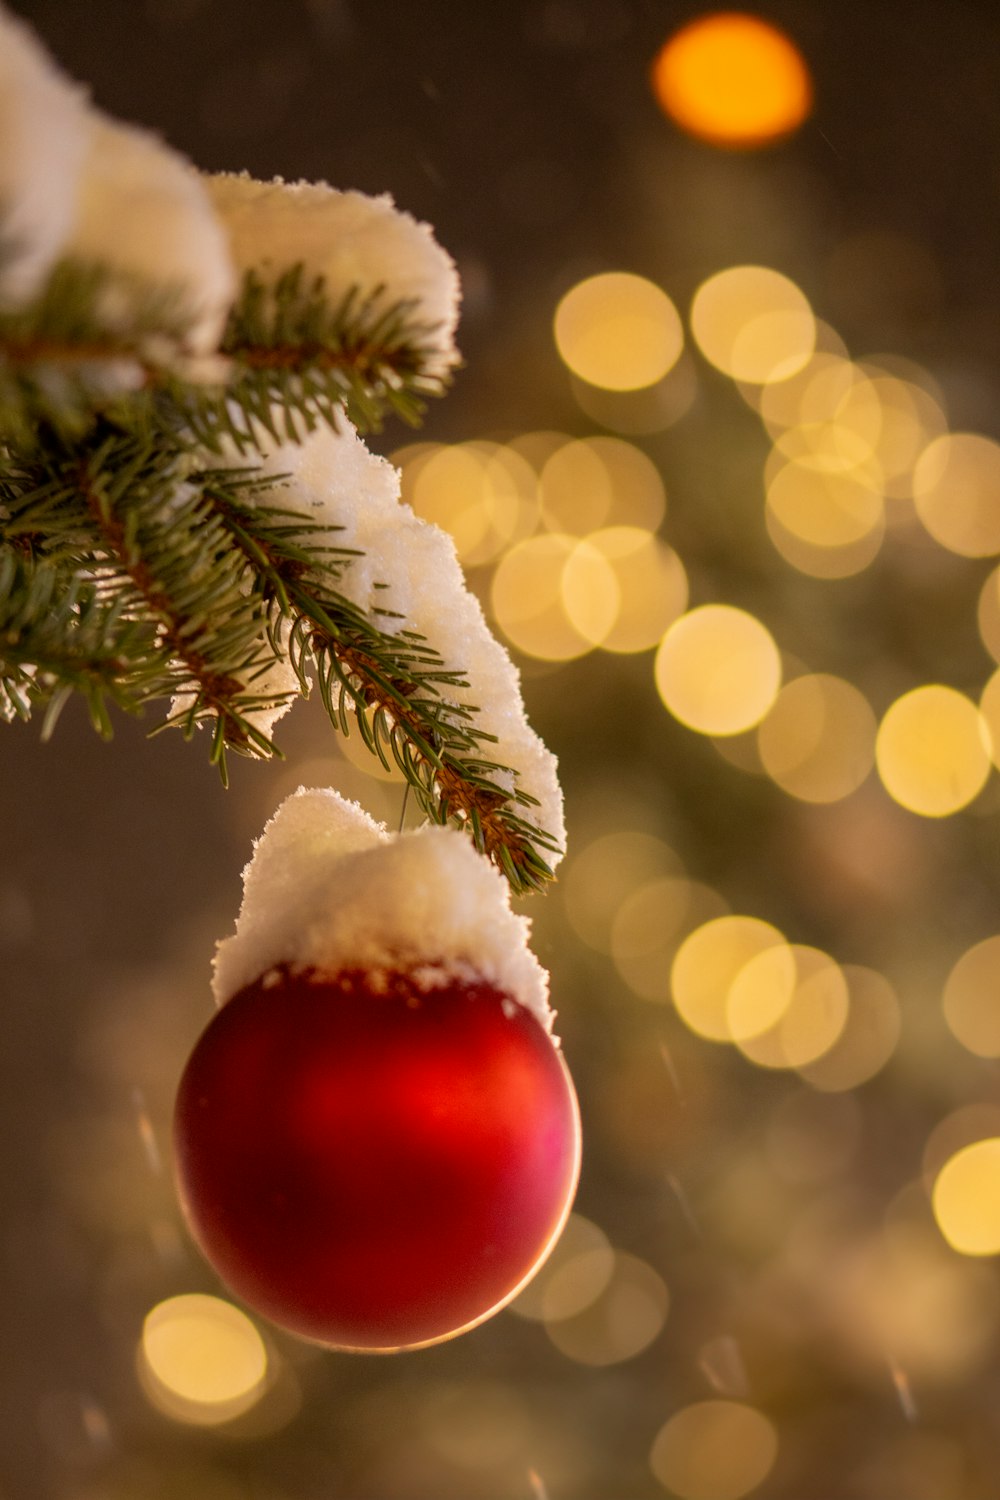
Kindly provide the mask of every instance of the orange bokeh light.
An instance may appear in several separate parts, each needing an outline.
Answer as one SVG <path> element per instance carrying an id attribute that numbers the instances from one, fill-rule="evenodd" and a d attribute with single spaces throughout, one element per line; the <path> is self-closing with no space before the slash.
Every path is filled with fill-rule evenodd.
<path id="1" fill-rule="evenodd" d="M 670 37 L 654 61 L 652 76 L 654 92 L 665 113 L 686 132 L 713 144 L 733 148 L 752 148 L 794 132 L 811 111 L 813 95 L 811 77 L 801 53 L 783 32 L 756 16 L 738 12 L 719 12 L 695 19 Z"/>

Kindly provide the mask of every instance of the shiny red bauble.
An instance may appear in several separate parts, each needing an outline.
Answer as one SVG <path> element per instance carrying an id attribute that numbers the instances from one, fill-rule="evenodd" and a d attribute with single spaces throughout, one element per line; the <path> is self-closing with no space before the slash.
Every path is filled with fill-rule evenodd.
<path id="1" fill-rule="evenodd" d="M 533 1014 L 486 983 L 455 980 L 427 989 L 402 972 L 370 978 L 358 971 L 330 977 L 276 970 L 247 987 L 222 1006 L 201 1037 L 183 1075 L 176 1106 L 175 1145 L 180 1200 L 194 1237 L 227 1286 L 252 1308 L 301 1337 L 344 1349 L 382 1351 L 439 1342 L 480 1322 L 509 1300 L 543 1260 L 569 1212 L 579 1168 L 579 1125 L 575 1094 L 561 1054 Z"/>

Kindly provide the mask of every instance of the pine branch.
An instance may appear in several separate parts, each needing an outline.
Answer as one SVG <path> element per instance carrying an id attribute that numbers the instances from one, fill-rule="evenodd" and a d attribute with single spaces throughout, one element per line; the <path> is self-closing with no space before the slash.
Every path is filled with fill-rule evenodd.
<path id="1" fill-rule="evenodd" d="M 260 681 L 287 657 L 304 693 L 314 678 L 334 725 L 346 733 L 353 723 L 383 764 L 399 766 L 429 818 L 464 827 L 519 891 L 536 887 L 551 876 L 544 854 L 554 845 L 530 820 L 531 799 L 517 789 L 514 774 L 494 762 L 474 712 L 448 691 L 468 686 L 460 670 L 446 662 L 417 634 L 364 615 L 339 587 L 355 553 L 317 535 L 328 530 L 304 514 L 262 503 L 256 492 L 265 482 L 249 469 L 192 470 L 188 456 L 159 442 L 108 429 L 105 423 L 87 443 L 65 446 L 36 461 L 11 462 L 0 476 L 0 598 L 8 602 L 0 623 L 6 713 L 25 715 L 33 702 L 83 691 L 102 734 L 110 729 L 104 698 L 134 712 L 156 697 L 174 699 L 170 723 L 191 734 L 200 723 L 211 727 L 211 754 L 225 777 L 227 751 L 259 757 L 278 753 L 256 721 L 260 711 L 290 696 L 261 688 Z M 72 645 L 58 648 L 71 625 Z"/>
<path id="2" fill-rule="evenodd" d="M 295 265 L 269 286 L 249 272 L 229 320 L 220 351 L 231 363 L 225 390 L 175 385 L 168 393 L 200 442 L 217 453 L 226 440 L 243 452 L 259 447 L 261 437 L 295 442 L 322 422 L 335 427 L 342 411 L 360 431 L 377 430 L 390 412 L 415 426 L 423 413 L 425 398 L 444 393 L 444 377 L 432 373 L 432 328 L 419 320 L 412 302 L 387 300 L 384 287 L 363 297 L 356 286 L 335 302 L 328 297 L 322 276 L 308 281 L 301 265 Z"/>
<path id="3" fill-rule="evenodd" d="M 250 273 L 231 313 L 218 360 L 194 365 L 184 354 L 184 300 L 120 272 L 68 260 L 56 267 L 41 297 L 24 309 L 0 315 L 0 439 L 22 453 L 32 452 L 50 431 L 63 440 L 81 440 L 101 418 L 140 434 L 159 431 L 220 453 L 227 447 L 253 453 L 263 440 L 296 441 L 322 422 L 335 427 L 343 410 L 361 430 L 377 429 L 390 412 L 412 425 L 419 421 L 427 397 L 443 393 L 445 381 L 432 368 L 431 328 L 417 317 L 413 303 L 387 300 L 382 288 L 363 298 L 355 287 L 335 303 L 327 296 L 322 277 L 307 282 L 300 265 L 290 268 L 271 288 Z M 110 325 L 104 309 L 126 302 L 130 308 L 127 333 Z"/>
<path id="4" fill-rule="evenodd" d="M 134 709 L 148 693 L 155 693 L 162 662 L 148 622 L 127 620 L 121 600 L 105 600 L 99 587 L 70 574 L 53 561 L 36 561 L 27 550 L 19 554 L 13 548 L 0 554 L 0 718 L 29 718 L 33 704 L 48 703 L 42 738 L 50 737 L 64 702 L 76 691 L 84 697 L 94 728 L 105 738 L 112 733 L 107 700 L 124 709 Z"/>
<path id="5" fill-rule="evenodd" d="M 212 755 L 225 779 L 227 749 L 249 754 L 278 753 L 251 717 L 272 700 L 253 684 L 275 661 L 275 649 L 268 639 L 266 613 L 247 585 L 245 559 L 231 546 L 208 501 L 186 478 L 184 457 L 152 440 L 141 441 L 126 434 L 99 432 L 91 443 L 57 450 L 42 462 L 11 467 L 0 488 L 4 497 L 0 536 L 10 550 L 45 565 L 60 618 L 70 617 L 81 589 L 110 612 L 108 617 L 142 628 L 152 647 L 142 659 L 125 650 L 124 666 L 104 665 L 105 685 L 122 707 L 138 712 L 152 697 L 183 700 L 172 720 L 188 733 L 207 720 L 213 724 Z M 12 574 L 3 595 L 13 616 L 26 607 L 25 581 Z M 18 634 L 16 642 L 21 658 L 37 646 Z"/>
<path id="6" fill-rule="evenodd" d="M 69 695 L 82 693 L 98 731 L 110 734 L 109 704 L 137 713 L 153 699 L 173 699 L 165 726 L 211 729 L 211 756 L 226 780 L 226 754 L 278 755 L 266 729 L 278 709 L 316 683 L 334 725 L 346 733 L 352 722 L 384 765 L 398 765 L 428 818 L 463 827 L 518 891 L 537 887 L 552 876 L 545 858 L 557 845 L 531 821 L 532 800 L 491 753 L 491 737 L 478 727 L 462 672 L 386 610 L 364 614 L 341 587 L 354 553 L 331 542 L 329 525 L 263 502 L 253 469 L 206 468 L 210 455 L 255 454 L 270 442 L 298 441 L 319 424 L 377 426 L 390 411 L 415 422 L 425 397 L 443 390 L 431 327 L 421 323 L 413 303 L 353 292 L 332 303 L 320 277 L 309 280 L 296 265 L 271 287 L 249 274 L 230 318 L 211 382 L 199 382 L 185 361 L 181 304 L 120 274 L 66 261 L 33 305 L 0 318 L 0 715 L 27 717 L 34 705 L 47 705 L 46 733 Z M 106 310 L 127 296 L 128 334 L 109 327 Z"/>
<path id="7" fill-rule="evenodd" d="M 448 667 L 418 634 L 383 632 L 336 589 L 336 583 L 351 554 L 344 549 L 316 550 L 314 536 L 317 526 L 293 512 L 247 504 L 229 486 L 236 475 L 221 472 L 204 476 L 205 485 L 231 535 L 255 567 L 266 604 L 291 623 L 290 657 L 302 682 L 314 674 L 332 723 L 346 734 L 352 717 L 366 744 L 388 770 L 394 762 L 413 789 L 424 812 L 436 822 L 466 827 L 478 848 L 504 870 L 515 891 L 536 888 L 552 877 L 543 852 L 557 847 L 525 814 L 534 801 L 517 788 L 514 774 L 482 753 L 491 738 L 476 727 L 475 712 L 445 697 L 447 687 L 467 687 L 462 671 Z"/>

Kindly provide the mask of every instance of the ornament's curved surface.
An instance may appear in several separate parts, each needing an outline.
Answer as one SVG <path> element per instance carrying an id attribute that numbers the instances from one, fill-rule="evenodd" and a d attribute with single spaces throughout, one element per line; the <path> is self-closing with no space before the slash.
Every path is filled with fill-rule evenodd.
<path id="1" fill-rule="evenodd" d="M 259 1312 L 301 1337 L 343 1349 L 382 1352 L 431 1344 L 464 1332 L 502 1308 L 534 1273 L 556 1241 L 571 1207 L 580 1165 L 580 1128 L 575 1092 L 560 1051 L 532 1013 L 486 982 L 450 980 L 429 985 L 411 974 L 347 972 L 332 976 L 274 970 L 236 994 L 214 1017 L 194 1050 L 180 1086 L 174 1130 L 180 1198 L 193 1235 L 228 1287 Z"/>

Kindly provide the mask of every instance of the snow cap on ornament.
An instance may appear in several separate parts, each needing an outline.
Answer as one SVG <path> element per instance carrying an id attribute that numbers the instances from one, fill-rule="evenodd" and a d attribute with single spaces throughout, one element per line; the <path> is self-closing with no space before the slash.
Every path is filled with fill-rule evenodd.
<path id="1" fill-rule="evenodd" d="M 244 896 L 234 935 L 218 944 L 212 990 L 219 1005 L 273 969 L 286 968 L 327 977 L 363 969 L 371 977 L 405 972 L 427 991 L 458 981 L 484 981 L 529 1010 L 548 1033 L 552 1025 L 547 976 L 528 946 L 530 921 L 511 912 L 508 884 L 459 831 L 432 825 L 398 835 L 390 834 L 361 808 L 330 789 L 300 788 L 284 801 L 255 844 L 253 859 L 244 870 Z"/>
<path id="2" fill-rule="evenodd" d="M 245 172 L 217 174 L 204 178 L 211 200 L 229 236 L 230 247 L 238 272 L 255 271 L 266 284 L 299 263 L 308 279 L 323 277 L 328 296 L 334 304 L 354 289 L 364 298 L 378 295 L 386 308 L 397 302 L 408 302 L 426 337 L 425 373 L 439 379 L 457 363 L 454 335 L 459 313 L 460 283 L 453 260 L 437 242 L 430 226 L 397 209 L 390 195 L 370 196 L 357 191 L 340 191 L 325 183 L 258 181 Z"/>

